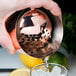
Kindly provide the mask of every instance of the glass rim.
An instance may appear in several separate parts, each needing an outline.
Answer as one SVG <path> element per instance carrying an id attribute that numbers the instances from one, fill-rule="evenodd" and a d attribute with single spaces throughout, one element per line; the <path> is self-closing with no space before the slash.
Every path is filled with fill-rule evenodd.
<path id="1" fill-rule="evenodd" d="M 47 64 L 51 65 L 58 66 L 64 69 L 65 73 L 66 76 L 68 75 L 68 71 L 67 68 L 60 64 L 54 63 L 47 63 Z M 46 64 L 46 63 L 42 63 L 42 64 L 37 65 L 31 69 L 30 70 L 30 76 L 31 76 L 32 70 L 34 70 L 36 67 L 41 66 Z"/>

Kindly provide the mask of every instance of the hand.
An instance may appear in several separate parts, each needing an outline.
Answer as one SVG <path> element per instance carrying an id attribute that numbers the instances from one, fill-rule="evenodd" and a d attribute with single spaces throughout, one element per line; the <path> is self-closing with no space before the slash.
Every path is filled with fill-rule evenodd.
<path id="1" fill-rule="evenodd" d="M 35 8 L 44 7 L 44 8 L 49 10 L 53 15 L 61 17 L 61 11 L 58 5 L 58 4 L 51 0 L 0 0 L 0 45 L 1 45 L 5 48 L 7 49 L 10 54 L 14 54 L 15 53 L 17 49 L 15 47 L 12 42 L 12 39 L 6 29 L 5 24 L 6 19 L 15 12 L 21 10 L 21 9 L 25 9 L 29 7 L 30 8 Z"/>

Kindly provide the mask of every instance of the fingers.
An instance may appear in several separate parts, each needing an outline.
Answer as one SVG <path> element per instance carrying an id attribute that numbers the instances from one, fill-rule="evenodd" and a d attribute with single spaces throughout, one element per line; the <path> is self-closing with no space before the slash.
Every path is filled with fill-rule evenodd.
<path id="1" fill-rule="evenodd" d="M 45 8 L 49 10 L 53 15 L 57 16 L 61 16 L 62 14 L 61 15 L 61 10 L 57 3 L 53 1 L 52 1 L 47 4 L 43 6 Z"/>
<path id="2" fill-rule="evenodd" d="M 4 23 L 0 23 L 0 45 L 2 45 L 7 51 L 8 49 L 8 51 L 11 55 L 15 53 L 16 51 L 11 41 L 9 34 L 8 34 L 4 25 Z"/>
<path id="3" fill-rule="evenodd" d="M 19 10 L 29 8 L 38 8 L 42 6 L 42 0 L 21 0 L 19 1 L 17 0 L 17 3 L 15 7 L 14 6 L 15 10 Z"/>
<path id="4" fill-rule="evenodd" d="M 20 0 L 17 4 L 15 10 L 19 10 L 29 8 L 36 8 L 43 7 L 48 10 L 54 15 L 57 16 L 61 16 L 61 11 L 57 3 L 51 0 Z"/>

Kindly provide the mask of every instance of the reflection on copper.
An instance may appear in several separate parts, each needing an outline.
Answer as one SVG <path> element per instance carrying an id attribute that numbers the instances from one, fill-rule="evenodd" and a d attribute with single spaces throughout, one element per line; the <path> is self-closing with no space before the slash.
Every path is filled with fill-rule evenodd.
<path id="1" fill-rule="evenodd" d="M 55 45 L 56 44 L 52 42 L 52 40 L 51 36 L 53 36 L 51 34 L 53 30 L 52 29 L 52 25 L 51 20 L 49 20 L 48 16 L 43 12 L 39 10 L 35 9 L 36 10 L 31 10 L 27 12 L 26 12 L 21 16 L 16 25 L 16 31 L 17 39 L 19 43 L 19 44 L 24 51 L 29 55 L 34 57 L 38 57 L 39 58 L 47 56 L 51 54 L 58 49 L 58 48 L 60 44 L 61 43 L 57 43 L 59 44 L 57 48 L 57 44 Z"/>

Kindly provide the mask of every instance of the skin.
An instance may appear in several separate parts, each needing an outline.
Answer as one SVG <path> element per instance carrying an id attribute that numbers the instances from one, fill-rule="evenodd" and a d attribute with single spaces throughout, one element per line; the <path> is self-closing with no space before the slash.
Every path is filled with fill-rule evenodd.
<path id="1" fill-rule="evenodd" d="M 58 4 L 51 0 L 0 0 L 0 45 L 4 47 L 11 55 L 15 54 L 16 50 L 19 49 L 19 46 L 15 37 L 15 30 L 13 31 L 12 32 L 10 35 L 8 33 L 5 26 L 5 22 L 9 16 L 13 14 L 13 13 L 22 9 L 24 9 L 28 8 L 28 7 L 32 9 L 41 7 L 45 7 L 44 8 L 49 10 L 53 15 L 58 16 L 61 18 L 61 11 L 58 5 Z"/>

